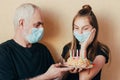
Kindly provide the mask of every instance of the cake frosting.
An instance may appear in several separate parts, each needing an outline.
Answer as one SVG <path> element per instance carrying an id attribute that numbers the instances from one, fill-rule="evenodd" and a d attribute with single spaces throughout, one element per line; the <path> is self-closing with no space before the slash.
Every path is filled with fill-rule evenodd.
<path id="1" fill-rule="evenodd" d="M 76 57 L 70 57 L 68 58 L 66 64 L 67 62 L 67 65 L 79 68 L 79 67 L 85 69 L 90 68 L 94 67 L 93 66 L 90 61 L 86 58 Z"/>

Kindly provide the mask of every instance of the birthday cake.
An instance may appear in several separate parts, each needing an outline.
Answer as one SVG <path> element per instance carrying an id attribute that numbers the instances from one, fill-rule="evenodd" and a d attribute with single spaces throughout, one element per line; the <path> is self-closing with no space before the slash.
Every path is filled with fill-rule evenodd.
<path id="1" fill-rule="evenodd" d="M 67 65 L 79 68 L 88 69 L 88 68 L 92 68 L 93 66 L 90 61 L 86 58 L 82 59 L 84 58 L 78 57 L 70 57 L 68 58 L 66 64 L 67 62 Z"/>

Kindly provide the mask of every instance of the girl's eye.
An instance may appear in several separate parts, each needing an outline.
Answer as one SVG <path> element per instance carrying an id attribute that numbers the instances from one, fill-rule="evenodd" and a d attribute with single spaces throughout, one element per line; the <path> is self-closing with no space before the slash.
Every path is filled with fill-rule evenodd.
<path id="1" fill-rule="evenodd" d="M 79 29 L 79 27 L 75 25 L 74 24 L 74 29 Z"/>
<path id="2" fill-rule="evenodd" d="M 80 29 L 78 27 L 74 27 L 74 29 Z"/>
<path id="3" fill-rule="evenodd" d="M 88 28 L 84 28 L 84 30 L 88 30 Z"/>

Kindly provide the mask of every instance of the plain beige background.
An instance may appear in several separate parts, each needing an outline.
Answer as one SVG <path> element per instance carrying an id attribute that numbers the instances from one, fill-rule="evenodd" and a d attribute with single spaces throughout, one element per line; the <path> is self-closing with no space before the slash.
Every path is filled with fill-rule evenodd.
<path id="1" fill-rule="evenodd" d="M 120 0 L 0 0 L 0 43 L 12 38 L 14 34 L 13 19 L 14 12 L 17 7 L 21 4 L 27 2 L 33 3 L 41 7 L 42 12 L 44 15 L 45 27 L 45 31 L 44 38 L 40 41 L 43 43 L 48 46 L 48 47 L 52 54 L 55 60 L 58 61 L 59 58 L 62 52 L 62 49 L 64 45 L 70 41 L 71 41 L 72 37 L 71 28 L 72 20 L 74 16 L 81 7 L 82 5 L 86 4 L 90 4 L 92 7 L 92 9 L 96 15 L 98 20 L 99 26 L 99 40 L 104 43 L 108 45 L 111 50 L 111 64 L 106 64 L 103 69 L 102 74 L 102 80 L 120 80 L 120 75 L 119 77 L 120 71 L 120 48 L 120 25 Z"/>

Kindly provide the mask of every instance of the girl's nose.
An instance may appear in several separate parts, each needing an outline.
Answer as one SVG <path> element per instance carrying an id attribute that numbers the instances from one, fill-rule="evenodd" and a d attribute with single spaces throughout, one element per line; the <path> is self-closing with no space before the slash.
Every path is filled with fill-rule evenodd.
<path id="1" fill-rule="evenodd" d="M 81 34 L 84 32 L 81 30 L 79 30 L 78 33 Z"/>

